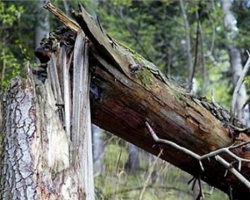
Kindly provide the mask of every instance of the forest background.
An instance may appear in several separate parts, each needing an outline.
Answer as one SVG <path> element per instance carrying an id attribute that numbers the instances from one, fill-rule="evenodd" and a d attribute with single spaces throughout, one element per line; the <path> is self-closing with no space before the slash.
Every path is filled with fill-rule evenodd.
<path id="1" fill-rule="evenodd" d="M 70 16 L 71 9 L 76 9 L 79 2 L 84 6 L 112 37 L 133 49 L 158 66 L 166 76 L 172 79 L 175 83 L 184 87 L 195 94 L 212 98 L 219 104 L 229 110 L 230 106 L 232 93 L 238 77 L 247 58 L 246 50 L 249 50 L 250 37 L 248 35 L 250 27 L 250 0 L 209 0 L 205 1 L 199 0 L 163 0 L 159 1 L 151 0 L 142 0 L 138 1 L 128 0 L 97 0 L 59 1 L 55 0 L 51 2 Z M 185 200 L 197 198 L 198 187 L 193 188 L 188 182 L 192 177 L 188 174 L 163 161 L 112 135 L 97 127 L 93 126 L 93 150 L 96 199 L 181 199 Z M 49 32 L 60 25 L 55 18 L 41 7 L 47 2 L 42 0 L 20 1 L 0 1 L 0 51 L 0 96 L 12 78 L 18 75 L 23 76 L 24 71 L 23 67 L 25 62 L 29 61 L 33 67 L 39 66 L 34 54 L 34 50 L 39 44 L 42 38 L 48 36 Z M 203 183 L 206 199 L 220 200 L 229 198 L 224 194 Z M 241 101 L 246 101 L 249 93 L 250 79 L 247 75 L 242 90 Z M 245 124 L 249 124 L 249 117 L 245 119 Z"/>

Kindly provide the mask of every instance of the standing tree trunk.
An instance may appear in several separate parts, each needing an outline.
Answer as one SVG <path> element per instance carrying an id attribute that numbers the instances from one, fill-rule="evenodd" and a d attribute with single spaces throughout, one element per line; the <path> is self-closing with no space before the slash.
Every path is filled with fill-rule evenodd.
<path id="1" fill-rule="evenodd" d="M 49 13 L 47 12 L 43 9 L 43 5 L 48 1 L 44 0 L 37 0 L 36 4 L 36 8 L 35 8 L 37 11 L 36 17 L 35 32 L 34 37 L 35 35 L 35 47 L 39 46 L 42 39 L 48 37 L 49 33 L 50 24 L 49 23 Z M 38 63 L 38 58 L 37 61 Z"/>
<path id="2" fill-rule="evenodd" d="M 38 199 L 36 193 L 36 183 L 35 178 L 34 163 L 32 155 L 32 148 L 36 126 L 35 125 L 35 104 L 33 100 L 33 95 L 30 81 L 26 85 L 21 83 L 20 79 L 14 79 L 9 87 L 5 97 L 4 96 L 3 113 L 3 129 L 1 137 L 1 151 L 0 180 L 0 199 Z"/>
<path id="3" fill-rule="evenodd" d="M 187 68 L 188 74 L 188 82 L 190 91 L 192 91 L 192 87 L 195 70 L 193 64 L 192 51 L 191 44 L 190 27 L 189 23 L 185 9 L 185 6 L 183 0 L 178 0 L 180 1 L 180 5 L 183 17 L 185 30 L 186 34 L 184 35 L 186 36 L 185 43 L 186 48 L 187 62 L 188 70 Z"/>
<path id="4" fill-rule="evenodd" d="M 139 154 L 139 150 L 138 147 L 130 143 L 128 143 L 128 157 L 127 161 L 125 165 L 125 168 L 129 171 L 127 172 L 132 173 L 136 174 L 136 173 L 140 168 Z"/>
<path id="5" fill-rule="evenodd" d="M 250 123 L 249 110 L 249 105 L 244 105 L 247 99 L 247 94 L 246 85 L 243 83 L 240 89 L 237 94 L 237 99 L 234 112 L 235 112 L 235 114 L 245 125 L 249 127 Z M 229 48 L 229 52 L 231 68 L 233 84 L 234 89 L 235 88 L 239 79 L 239 78 L 242 73 L 243 69 L 241 55 L 239 49 L 234 46 L 230 45 Z"/>
<path id="6" fill-rule="evenodd" d="M 94 174 L 102 174 L 104 171 L 105 167 L 103 161 L 102 163 L 102 159 L 104 154 L 104 149 L 103 130 L 102 130 L 98 127 L 94 125 L 92 125 L 92 129 L 93 143 L 93 166 Z"/>
<path id="7" fill-rule="evenodd" d="M 82 32 L 79 32 L 76 40 L 73 71 L 73 97 L 71 105 L 71 96 L 69 93 L 69 66 L 66 62 L 66 56 L 64 48 L 61 48 L 57 58 L 63 70 L 64 79 L 60 82 L 56 65 L 55 55 L 52 56 L 49 64 L 48 62 L 48 78 L 44 83 L 34 80 L 32 75 L 28 72 L 26 83 L 21 82 L 20 78 L 14 79 L 12 83 L 6 92 L 4 99 L 3 110 L 3 127 L 1 155 L 0 176 L 0 199 L 84 199 L 93 200 L 94 196 L 92 154 L 91 125 L 90 115 L 89 91 L 88 48 L 88 44 L 86 43 Z M 63 84 L 65 90 L 60 89 Z M 68 122 L 72 117 L 72 122 Z"/>
<path id="8" fill-rule="evenodd" d="M 247 105 L 243 106 L 247 99 L 247 92 L 245 84 L 243 83 L 239 90 L 237 94 L 237 100 L 235 103 L 234 110 L 230 111 L 235 114 L 235 116 L 239 118 L 245 125 L 249 127 L 250 123 L 249 109 L 249 105 Z M 239 79 L 239 78 L 242 73 L 243 69 L 241 56 L 240 51 L 238 48 L 233 45 L 229 44 L 228 47 L 232 76 L 233 83 L 233 87 L 235 88 Z M 238 28 L 237 27 L 237 21 L 233 14 L 231 10 L 232 2 L 229 0 L 221 0 L 222 4 L 223 11 L 225 15 L 224 20 L 224 26 L 228 29 L 228 33 L 227 37 L 231 39 L 233 39 L 236 37 Z"/>

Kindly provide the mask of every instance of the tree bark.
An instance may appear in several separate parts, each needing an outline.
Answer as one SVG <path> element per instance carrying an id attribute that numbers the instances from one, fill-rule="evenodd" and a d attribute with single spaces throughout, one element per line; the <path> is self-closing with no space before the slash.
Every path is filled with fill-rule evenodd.
<path id="1" fill-rule="evenodd" d="M 34 114 L 35 108 L 31 85 L 23 85 L 19 79 L 14 79 L 8 89 L 7 94 L 4 98 L 3 111 L 3 131 L 1 137 L 1 147 L 0 154 L 1 152 L 0 177 L 0 199 L 37 199 L 36 192 L 36 183 L 34 179 L 35 174 L 34 170 L 34 165 L 31 152 L 32 152 L 32 147 L 33 135 L 35 131 L 35 121 Z"/>

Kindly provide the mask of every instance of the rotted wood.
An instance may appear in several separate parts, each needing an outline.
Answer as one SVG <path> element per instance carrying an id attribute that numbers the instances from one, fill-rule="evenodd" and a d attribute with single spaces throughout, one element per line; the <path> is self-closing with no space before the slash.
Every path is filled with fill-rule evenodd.
<path id="1" fill-rule="evenodd" d="M 250 193 L 249 189 L 239 182 L 238 179 L 229 173 L 224 177 L 226 169 L 213 159 L 203 161 L 204 171 L 201 170 L 198 161 L 171 147 L 164 145 L 157 145 L 145 127 L 146 120 L 151 125 L 160 138 L 170 140 L 200 155 L 231 145 L 234 143 L 236 137 L 244 135 L 244 140 L 248 140 L 249 129 L 245 128 L 237 119 L 232 119 L 227 111 L 214 102 L 209 101 L 203 97 L 198 97 L 190 95 L 186 91 L 172 83 L 151 63 L 147 61 L 135 52 L 111 38 L 95 20 L 80 5 L 79 12 L 73 12 L 73 15 L 79 25 L 90 40 L 90 50 L 91 60 L 90 64 L 91 78 L 91 107 L 92 119 L 95 124 L 157 156 L 162 149 L 163 151 L 160 157 L 196 177 L 200 176 L 205 181 L 211 185 L 227 193 L 231 187 L 234 198 L 239 199 L 245 199 Z M 249 147 L 240 148 L 235 151 L 238 155 L 244 158 L 248 158 Z M 248 164 L 244 164 L 241 171 L 248 181 L 250 179 Z M 220 155 L 229 162 L 233 160 L 224 155 Z M 45 6 L 48 10 L 53 5 L 49 3 Z M 141 66 L 134 70 L 131 66 Z M 68 22 L 64 24 L 67 26 Z"/>

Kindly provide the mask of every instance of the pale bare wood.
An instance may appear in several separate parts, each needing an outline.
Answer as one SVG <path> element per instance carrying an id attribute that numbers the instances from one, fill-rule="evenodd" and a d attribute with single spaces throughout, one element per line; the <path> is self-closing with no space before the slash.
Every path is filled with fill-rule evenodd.
<path id="1" fill-rule="evenodd" d="M 78 175 L 78 182 L 79 186 L 84 185 L 84 199 L 89 200 L 95 199 L 94 188 L 93 168 L 92 147 L 91 124 L 90 108 L 89 95 L 89 87 L 90 81 L 89 72 L 88 49 L 88 45 L 84 38 L 84 33 L 80 29 L 77 35 L 75 47 L 74 52 L 73 81 L 73 99 L 72 122 L 72 148 L 73 154 L 72 160 L 74 165 L 78 172 L 83 172 Z"/>
<path id="2" fill-rule="evenodd" d="M 70 80 L 69 67 L 67 64 L 67 56 L 65 51 L 65 47 L 64 46 L 59 50 L 61 50 L 59 56 L 60 54 L 60 58 L 61 62 L 60 64 L 62 68 L 63 72 L 63 86 L 64 108 L 64 117 L 65 129 L 69 139 L 71 136 L 70 126 L 71 120 L 71 93 Z"/>
<path id="3" fill-rule="evenodd" d="M 62 84 L 60 84 L 58 72 L 56 64 L 56 55 L 54 54 L 52 54 L 51 59 L 51 65 L 48 69 L 48 74 L 50 77 L 51 82 L 52 84 L 52 88 L 56 96 L 56 102 L 58 105 L 62 105 L 64 104 L 63 99 L 62 90 L 60 86 Z"/>
<path id="4" fill-rule="evenodd" d="M 60 21 L 63 23 L 73 31 L 76 32 L 80 29 L 79 25 L 73 20 L 71 19 L 66 15 L 59 9 L 49 2 L 48 3 L 44 5 L 44 8 L 48 10 L 56 16 L 59 20 Z"/>

